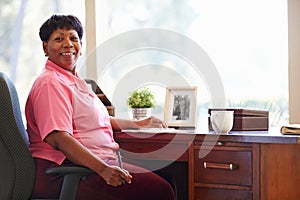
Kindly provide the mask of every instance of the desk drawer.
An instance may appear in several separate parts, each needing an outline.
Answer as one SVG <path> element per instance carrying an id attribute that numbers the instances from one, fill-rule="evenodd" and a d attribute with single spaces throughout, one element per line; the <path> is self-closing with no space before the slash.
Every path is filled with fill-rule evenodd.
<path id="1" fill-rule="evenodd" d="M 252 186 L 252 151 L 236 151 L 232 150 L 213 150 L 207 154 L 204 158 L 199 158 L 199 151 L 194 151 L 194 156 L 195 166 L 194 170 L 195 176 L 195 183 L 225 184 L 231 185 L 246 186 Z"/>
<path id="2" fill-rule="evenodd" d="M 200 187 L 195 189 L 195 193 L 194 198 L 196 200 L 231 200 L 235 199 L 240 200 L 248 200 L 252 199 L 252 191 L 242 190 L 237 190 L 218 188 L 210 188 Z"/>
<path id="3" fill-rule="evenodd" d="M 159 142 L 154 143 L 148 142 L 150 143 L 138 142 L 128 142 L 120 144 L 120 148 L 126 152 L 122 152 L 122 154 L 129 158 L 134 159 L 143 159 L 150 160 L 148 159 L 158 160 L 187 161 L 188 159 L 188 145 L 183 143 L 170 143 L 172 144 L 164 143 L 157 143 Z"/>

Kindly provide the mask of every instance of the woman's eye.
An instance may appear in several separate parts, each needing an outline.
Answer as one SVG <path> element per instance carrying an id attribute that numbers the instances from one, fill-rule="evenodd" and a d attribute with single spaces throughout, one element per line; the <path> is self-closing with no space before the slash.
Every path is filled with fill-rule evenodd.
<path id="1" fill-rule="evenodd" d="M 64 39 L 62 38 L 59 37 L 55 38 L 55 41 L 62 41 Z"/>
<path id="2" fill-rule="evenodd" d="M 76 36 L 70 38 L 72 39 L 70 40 L 77 41 L 79 40 L 78 37 L 74 37 Z"/>

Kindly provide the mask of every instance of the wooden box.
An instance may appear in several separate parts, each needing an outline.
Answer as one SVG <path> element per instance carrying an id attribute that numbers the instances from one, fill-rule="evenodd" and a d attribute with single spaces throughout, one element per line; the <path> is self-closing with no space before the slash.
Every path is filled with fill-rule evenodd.
<path id="1" fill-rule="evenodd" d="M 264 131 L 268 130 L 269 124 L 269 111 L 263 110 L 244 109 L 240 108 L 237 109 L 233 108 L 220 109 L 218 108 L 214 108 L 212 109 L 208 109 L 208 113 L 209 115 L 208 120 L 209 130 L 213 130 L 212 129 L 210 121 L 210 115 L 212 110 L 225 110 L 234 111 L 234 121 L 232 131 Z"/>

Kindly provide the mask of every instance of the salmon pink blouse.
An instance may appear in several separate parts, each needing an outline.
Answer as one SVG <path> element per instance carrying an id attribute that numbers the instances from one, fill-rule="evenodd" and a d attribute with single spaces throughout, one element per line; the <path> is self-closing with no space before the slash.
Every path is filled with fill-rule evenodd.
<path id="1" fill-rule="evenodd" d="M 37 78 L 34 83 L 27 99 L 25 111 L 27 123 L 27 131 L 29 135 L 30 144 L 29 148 L 33 157 L 45 159 L 60 164 L 65 160 L 66 156 L 59 150 L 54 149 L 44 141 L 45 137 L 54 130 L 66 131 L 86 147 L 93 153 L 104 160 L 112 158 L 115 158 L 115 150 L 120 146 L 114 141 L 112 128 L 110 122 L 110 118 L 106 108 L 85 81 L 79 77 L 77 73 L 74 75 L 70 72 L 65 70 L 48 59 L 42 72 Z"/>

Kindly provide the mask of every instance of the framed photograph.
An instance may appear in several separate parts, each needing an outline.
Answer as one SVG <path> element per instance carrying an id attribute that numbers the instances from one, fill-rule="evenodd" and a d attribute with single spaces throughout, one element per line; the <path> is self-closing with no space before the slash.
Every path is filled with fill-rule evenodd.
<path id="1" fill-rule="evenodd" d="M 164 114 L 164 118 L 169 127 L 195 127 L 196 116 L 197 94 L 197 87 L 195 86 L 191 86 L 177 87 L 173 86 L 171 87 L 167 87 L 166 90 L 166 96 Z"/>

